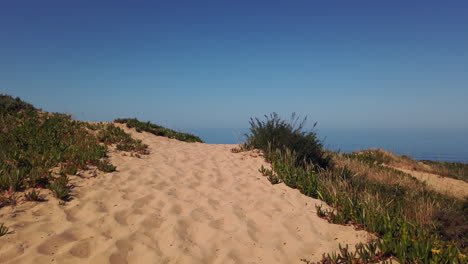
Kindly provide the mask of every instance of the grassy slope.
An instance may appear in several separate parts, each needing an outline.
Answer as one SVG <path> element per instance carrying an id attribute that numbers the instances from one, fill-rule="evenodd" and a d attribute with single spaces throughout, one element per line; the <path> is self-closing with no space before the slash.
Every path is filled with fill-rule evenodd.
<path id="1" fill-rule="evenodd" d="M 468 182 L 468 164 L 464 163 L 456 162 L 430 161 L 417 161 L 407 156 L 399 156 L 387 151 L 379 149 L 369 149 L 361 152 L 353 153 L 352 155 L 356 156 L 365 161 L 378 164 L 385 164 L 401 168 L 430 173 L 465 181 Z"/>
<path id="2" fill-rule="evenodd" d="M 318 208 L 318 214 L 331 222 L 341 224 L 351 224 L 377 234 L 381 239 L 359 248 L 355 254 L 344 249 L 338 254 L 325 256 L 322 263 L 370 263 L 392 258 L 404 263 L 467 263 L 468 259 L 462 253 L 466 251 L 468 238 L 468 202 L 450 198 L 428 190 L 425 185 L 402 172 L 385 167 L 364 155 L 347 155 L 328 153 L 328 158 L 332 157 L 330 164 L 326 168 L 318 169 L 317 164 L 303 163 L 298 165 L 298 156 L 295 152 L 307 153 L 307 149 L 295 149 L 306 144 L 296 144 L 288 145 L 288 137 L 296 138 L 294 142 L 306 140 L 313 145 L 310 138 L 299 137 L 308 133 L 298 133 L 297 127 L 287 122 L 282 122 L 272 116 L 265 121 L 258 120 L 251 128 L 251 134 L 243 148 L 260 148 L 265 154 L 266 159 L 272 163 L 273 172 L 262 167 L 261 172 L 273 183 L 283 182 L 307 195 L 324 200 L 336 209 L 329 211 Z M 273 142 L 279 139 L 274 137 L 280 130 L 281 136 L 280 148 L 271 148 L 272 144 L 257 144 L 256 142 Z M 327 158 L 325 153 L 313 149 L 309 155 L 323 155 L 310 160 L 318 160 Z M 377 155 L 379 160 L 386 157 Z M 315 146 L 321 146 L 320 142 L 316 142 Z"/>
<path id="3" fill-rule="evenodd" d="M 142 122 L 135 118 L 121 118 L 113 121 L 119 123 L 126 124 L 128 128 L 135 128 L 138 133 L 143 131 L 151 133 L 158 136 L 162 136 L 176 139 L 181 141 L 190 142 L 203 142 L 199 137 L 191 134 L 178 132 L 149 122 Z"/>
<path id="4" fill-rule="evenodd" d="M 2 197 L 3 204 L 9 200 L 4 197 L 5 192 L 10 193 L 36 187 L 48 188 L 52 190 L 57 198 L 65 199 L 69 197 L 70 189 L 67 175 L 77 174 L 78 170 L 93 166 L 102 171 L 108 172 L 116 170 L 109 162 L 106 154 L 108 145 L 116 144 L 118 149 L 145 153 L 146 146 L 139 141 L 135 140 L 118 128 L 112 125 L 90 125 L 86 123 L 72 120 L 68 115 L 43 112 L 24 102 L 19 99 L 4 95 L 0 95 L 0 147 L 0 193 Z M 52 169 L 58 167 L 59 171 Z"/>

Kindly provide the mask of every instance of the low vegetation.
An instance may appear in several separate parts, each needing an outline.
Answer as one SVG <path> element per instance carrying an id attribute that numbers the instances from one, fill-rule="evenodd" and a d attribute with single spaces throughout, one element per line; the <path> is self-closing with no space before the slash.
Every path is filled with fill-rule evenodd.
<path id="1" fill-rule="evenodd" d="M 6 227 L 3 223 L 1 224 L 0 225 L 0 237 L 5 235 L 9 233 L 10 231 L 8 227 Z"/>
<path id="2" fill-rule="evenodd" d="M 275 113 L 263 120 L 251 119 L 251 132 L 247 137 L 247 141 L 240 149 L 258 148 L 263 151 L 266 160 L 271 163 L 272 170 L 261 167 L 260 171 L 273 183 L 283 182 L 290 187 L 299 189 L 303 194 L 326 201 L 332 209 L 317 208 L 317 215 L 333 223 L 350 225 L 373 232 L 379 238 L 365 245 L 359 245 L 352 251 L 342 247 L 339 252 L 324 255 L 322 263 L 376 263 L 392 259 L 404 263 L 468 263 L 466 255 L 468 243 L 468 201 L 457 200 L 431 191 L 424 184 L 401 172 L 381 165 L 391 162 L 385 153 L 376 152 L 371 155 L 354 155 L 327 153 L 322 149 L 322 145 L 313 132 L 303 132 L 304 122 L 297 123 L 295 115 L 290 122 L 281 120 Z M 400 159 L 410 159 L 405 156 Z"/>
<path id="3" fill-rule="evenodd" d="M 33 188 L 33 190 L 25 193 L 24 196 L 27 201 L 39 201 L 41 200 L 40 195 L 40 191 L 36 191 L 36 188 Z"/>
<path id="4" fill-rule="evenodd" d="M 369 164 L 387 165 L 395 167 L 436 174 L 441 176 L 448 177 L 468 182 L 468 163 L 454 162 L 432 161 L 423 160 L 425 161 L 417 161 L 405 155 L 399 156 L 387 151 L 379 149 L 368 150 L 350 154 L 350 155 Z"/>
<path id="5" fill-rule="evenodd" d="M 466 182 L 468 182 L 468 163 L 453 162 L 431 161 L 422 161 L 423 164 L 427 165 L 431 168 L 429 172 L 443 176 L 452 178 L 465 181 Z"/>
<path id="6" fill-rule="evenodd" d="M 71 186 L 67 175 L 75 175 L 78 171 L 94 167 L 105 172 L 110 172 L 116 169 L 109 161 L 107 157 L 108 146 L 115 145 L 118 150 L 137 152 L 143 154 L 147 154 L 147 146 L 140 141 L 133 139 L 121 129 L 110 124 L 91 124 L 72 120 L 69 115 L 43 112 L 17 98 L 0 94 L 0 206 L 11 204 L 15 191 L 22 191 L 31 188 L 49 188 L 58 199 L 66 200 L 70 198 Z M 39 194 L 34 190 L 25 194 L 25 200 L 39 200 Z"/>
<path id="7" fill-rule="evenodd" d="M 148 154 L 147 145 L 143 144 L 141 140 L 137 140 L 133 139 L 130 135 L 124 132 L 121 128 L 117 127 L 112 124 L 105 124 L 101 126 L 99 130 L 98 129 L 97 137 L 100 142 L 107 144 L 116 144 L 116 149 L 123 151 L 132 151 L 136 152 L 140 154 Z"/>
<path id="8" fill-rule="evenodd" d="M 129 128 L 134 128 L 138 133 L 143 131 L 151 133 L 158 136 L 162 136 L 175 139 L 182 141 L 189 142 L 203 142 L 199 137 L 191 134 L 178 132 L 149 122 L 142 122 L 135 118 L 121 118 L 113 121 L 119 123 L 125 124 Z"/>

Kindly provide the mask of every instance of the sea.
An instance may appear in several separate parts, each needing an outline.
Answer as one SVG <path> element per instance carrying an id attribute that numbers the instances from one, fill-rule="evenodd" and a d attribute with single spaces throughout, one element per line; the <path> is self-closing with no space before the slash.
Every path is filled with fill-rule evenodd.
<path id="1" fill-rule="evenodd" d="M 379 148 L 387 150 L 400 155 L 407 155 L 417 160 L 426 160 L 468 163 L 468 129 L 455 129 L 451 130 L 445 129 L 318 129 L 314 130 L 326 149 L 344 153 L 348 153 L 373 148 Z M 212 144 L 237 144 L 245 142 L 245 134 L 250 132 L 245 128 L 199 128 L 186 131 L 201 137 L 204 142 Z"/>

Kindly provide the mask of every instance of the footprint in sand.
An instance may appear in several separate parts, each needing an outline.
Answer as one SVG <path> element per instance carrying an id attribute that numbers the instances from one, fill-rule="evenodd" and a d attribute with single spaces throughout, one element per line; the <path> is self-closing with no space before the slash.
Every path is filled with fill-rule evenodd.
<path id="1" fill-rule="evenodd" d="M 123 239 L 116 241 L 117 252 L 113 253 L 109 258 L 109 262 L 112 264 L 126 264 L 128 263 L 127 259 L 128 255 L 128 252 L 133 250 L 133 248 L 130 242 L 126 239 Z"/>
<path id="2" fill-rule="evenodd" d="M 208 204 L 215 210 L 217 210 L 219 208 L 220 204 L 219 202 L 213 199 L 209 198 L 208 199 Z"/>
<path id="3" fill-rule="evenodd" d="M 70 254 L 78 258 L 88 258 L 91 254 L 90 255 L 91 251 L 90 244 L 88 240 L 83 240 L 78 242 L 69 250 Z"/>
<path id="4" fill-rule="evenodd" d="M 156 207 L 157 208 L 162 210 L 165 206 L 166 205 L 165 202 L 160 200 L 160 201 L 157 202 Z"/>
<path id="5" fill-rule="evenodd" d="M 78 237 L 70 232 L 65 232 L 58 235 L 53 236 L 42 243 L 38 246 L 38 251 L 40 254 L 49 255 L 55 254 L 58 250 L 60 248 L 69 243 L 78 239 Z"/>
<path id="6" fill-rule="evenodd" d="M 109 258 L 109 263 L 112 264 L 128 264 L 127 260 L 126 259 L 127 257 L 119 252 L 118 252 L 111 254 L 111 256 Z"/>
<path id="7" fill-rule="evenodd" d="M 224 218 L 219 218 L 221 219 L 214 220 L 209 223 L 209 226 L 212 228 L 220 230 L 223 228 L 224 222 Z"/>
<path id="8" fill-rule="evenodd" d="M 175 225 L 173 230 L 176 237 L 179 238 L 179 242 L 181 243 L 180 247 L 186 254 L 189 250 L 189 248 L 191 244 L 192 239 L 189 230 L 189 225 L 187 221 L 183 220 L 178 220 Z"/>
<path id="9" fill-rule="evenodd" d="M 155 214 L 148 216 L 143 220 L 141 224 L 146 228 L 149 229 L 156 229 L 160 228 L 160 227 L 164 221 L 162 218 Z"/>
<path id="10" fill-rule="evenodd" d="M 193 181 L 187 186 L 191 189 L 197 189 L 197 186 L 198 188 L 201 184 L 200 181 Z"/>
<path id="11" fill-rule="evenodd" d="M 15 245 L 10 248 L 6 250 L 3 250 L 4 253 L 0 254 L 0 263 L 2 263 L 15 258 L 23 254 L 24 254 L 24 248 L 22 244 L 18 244 L 20 245 Z M 7 246 L 3 246 L 4 248 Z"/>
<path id="12" fill-rule="evenodd" d="M 171 196 L 175 198 L 178 198 L 176 189 L 174 188 L 169 189 L 166 193 L 168 196 Z"/>
<path id="13" fill-rule="evenodd" d="M 191 211 L 190 216 L 192 219 L 198 222 L 204 222 L 212 218 L 211 215 L 208 214 L 204 208 L 196 208 Z"/>
<path id="14" fill-rule="evenodd" d="M 161 181 L 163 182 L 159 182 L 155 187 L 156 189 L 162 191 L 160 190 L 164 190 L 169 184 L 165 181 Z"/>
<path id="15" fill-rule="evenodd" d="M 257 232 L 257 227 L 256 223 L 252 220 L 248 219 L 250 220 L 247 220 L 247 232 L 251 240 L 258 242 L 256 234 Z"/>
<path id="16" fill-rule="evenodd" d="M 180 205 L 176 204 L 170 209 L 170 213 L 174 214 L 179 215 L 182 213 L 182 207 Z"/>
<path id="17" fill-rule="evenodd" d="M 123 210 L 114 214 L 114 218 L 117 222 L 118 223 L 122 225 L 128 225 L 127 220 L 128 214 L 128 210 Z"/>
<path id="18" fill-rule="evenodd" d="M 154 195 L 150 194 L 136 200 L 133 206 L 133 208 L 141 208 L 145 205 L 147 204 L 154 199 Z"/>

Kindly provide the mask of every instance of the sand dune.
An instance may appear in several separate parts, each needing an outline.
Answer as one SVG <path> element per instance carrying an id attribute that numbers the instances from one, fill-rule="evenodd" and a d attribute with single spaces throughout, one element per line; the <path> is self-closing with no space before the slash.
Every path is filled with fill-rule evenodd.
<path id="1" fill-rule="evenodd" d="M 424 182 L 431 188 L 436 191 L 453 197 L 462 199 L 468 197 L 468 183 L 464 182 L 464 181 L 442 176 L 435 174 L 401 168 L 393 166 L 388 166 L 393 168 L 409 174 L 420 181 Z"/>
<path id="2" fill-rule="evenodd" d="M 73 177 L 75 198 L 62 207 L 57 200 L 49 195 L 48 201 L 40 203 L 23 203 L 14 208 L 7 207 L 0 210 L 0 218 L 15 232 L 0 238 L 0 263 L 258 263 L 301 263 L 299 259 L 319 260 L 322 253 L 336 251 L 339 243 L 354 244 L 367 241 L 369 235 L 363 231 L 356 231 L 351 227 L 330 224 L 316 216 L 314 205 L 323 202 L 306 197 L 282 184 L 272 185 L 258 171 L 261 165 L 267 166 L 263 159 L 252 153 L 231 153 L 232 145 L 214 145 L 195 143 L 190 144 L 145 133 L 131 133 L 149 145 L 151 154 L 140 158 L 124 156 L 122 152 L 111 152 L 112 163 L 118 166 L 117 172 L 90 177 L 87 172 L 83 177 Z"/>

